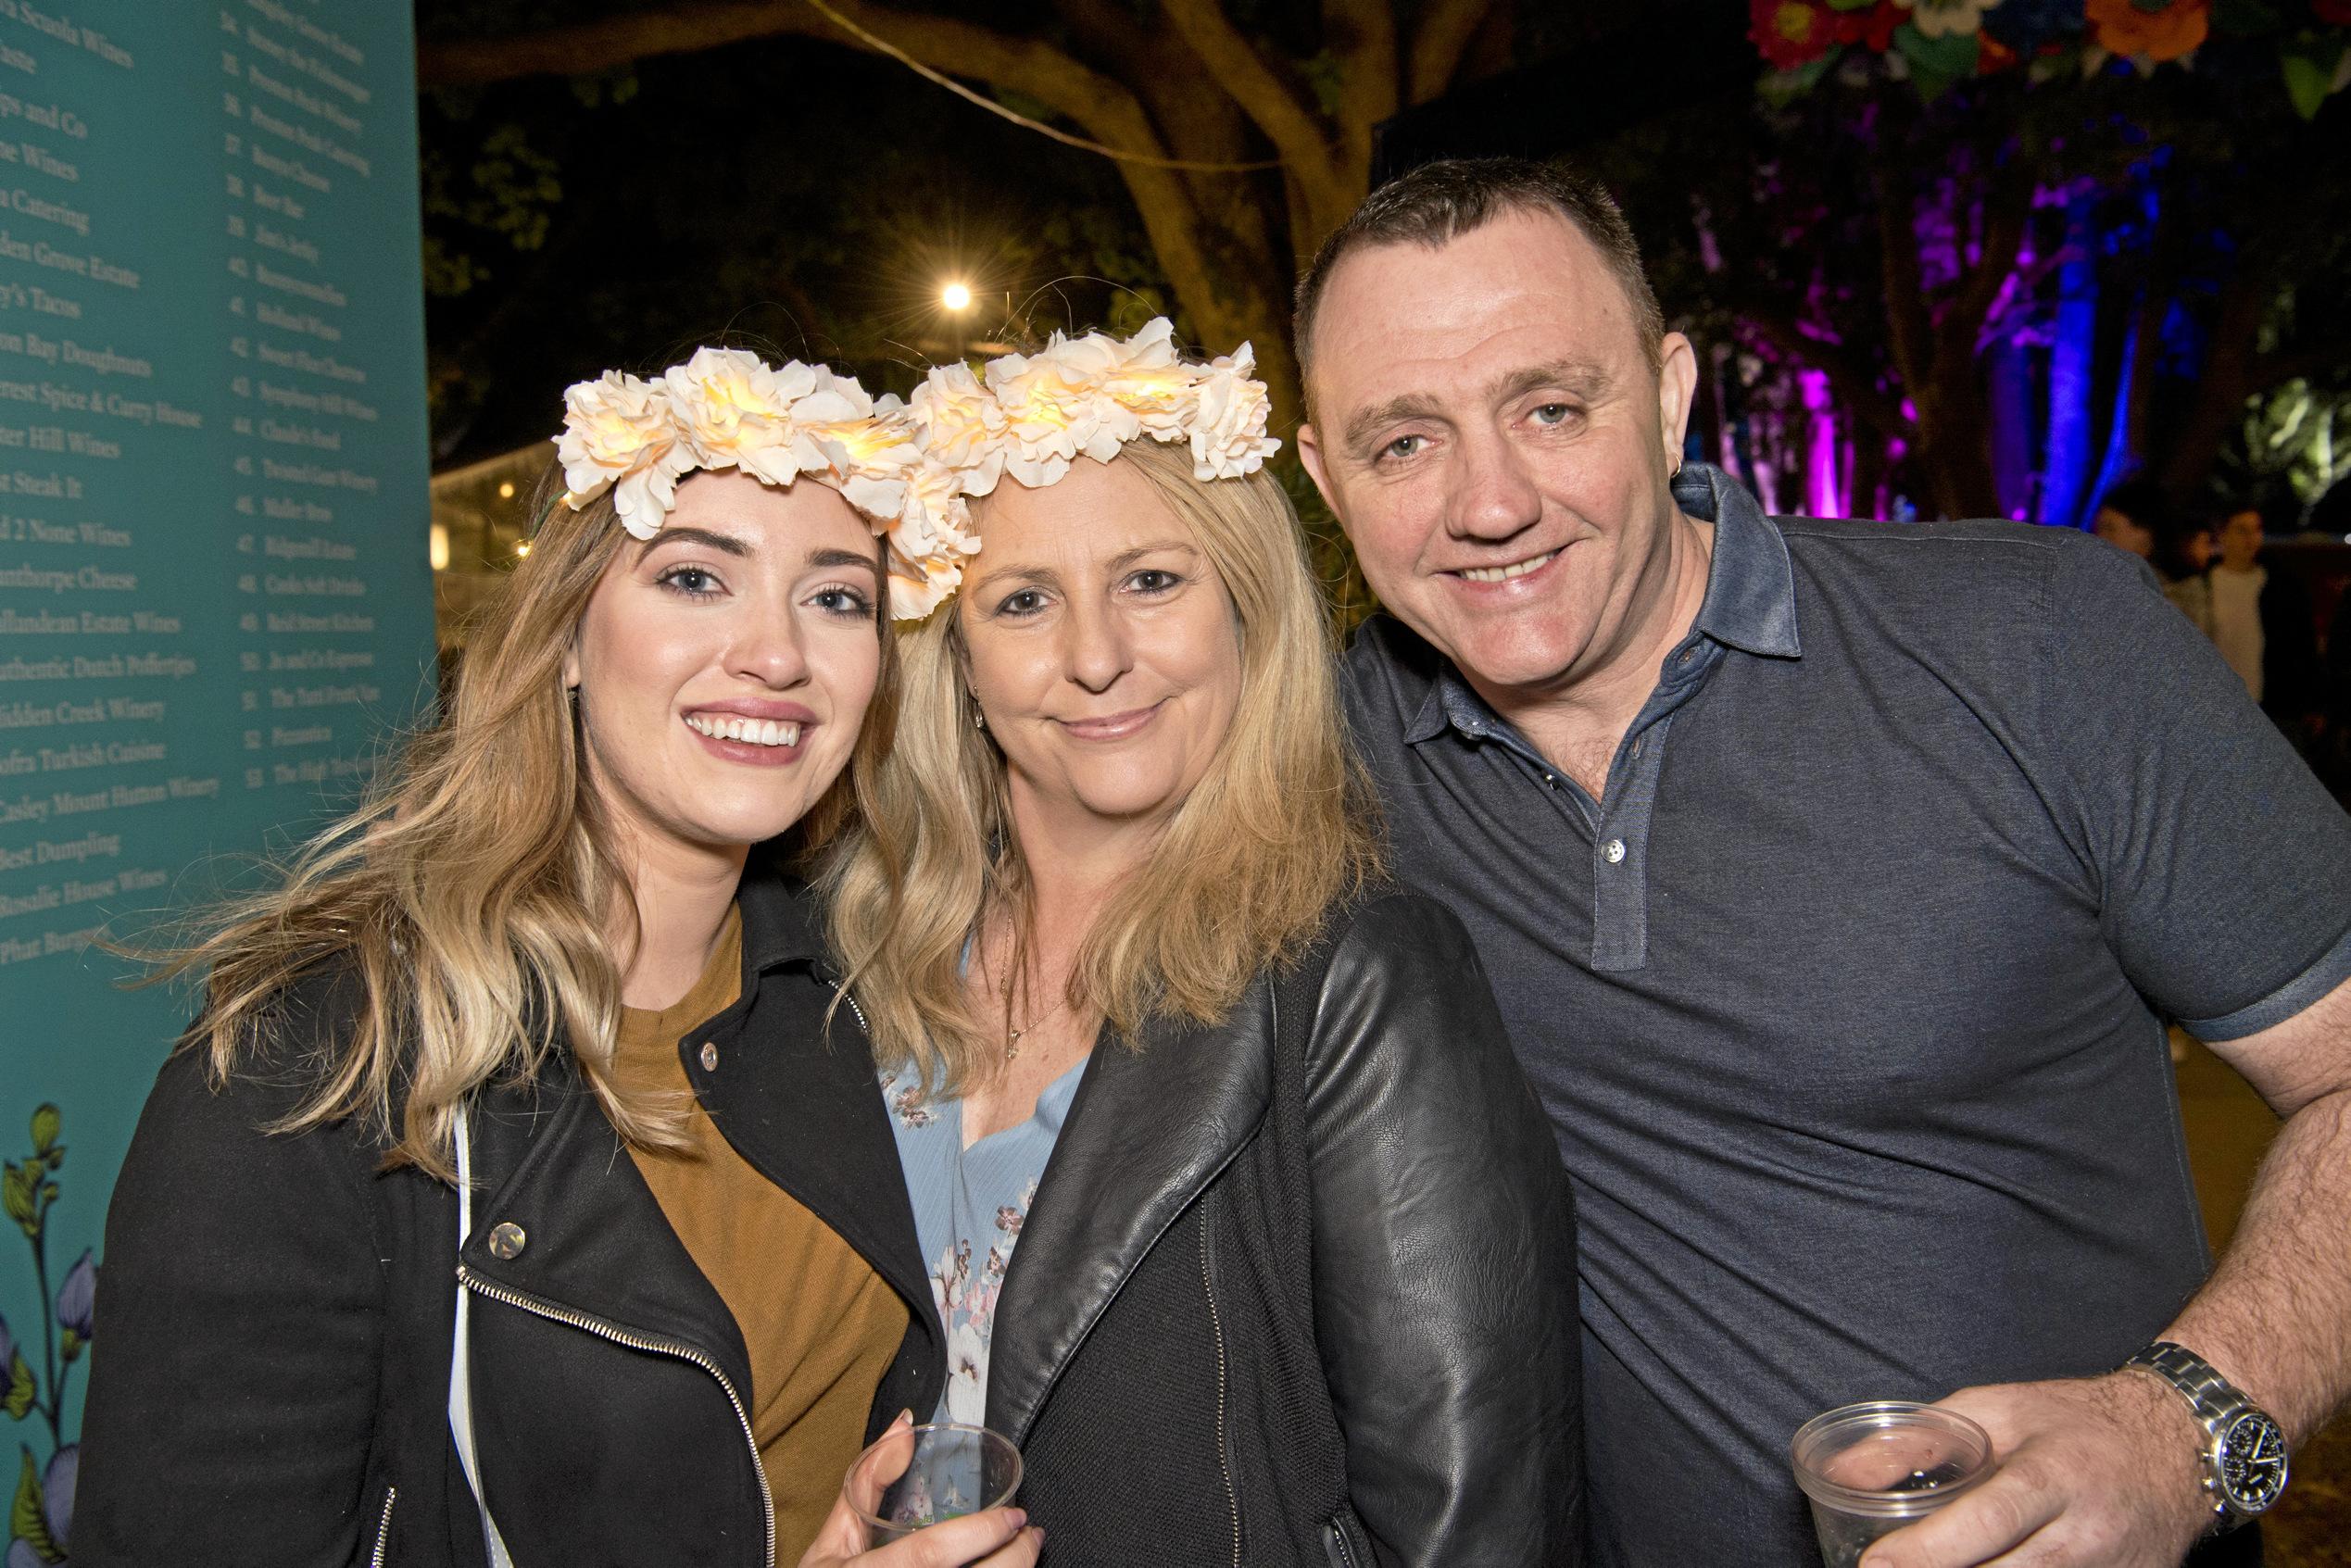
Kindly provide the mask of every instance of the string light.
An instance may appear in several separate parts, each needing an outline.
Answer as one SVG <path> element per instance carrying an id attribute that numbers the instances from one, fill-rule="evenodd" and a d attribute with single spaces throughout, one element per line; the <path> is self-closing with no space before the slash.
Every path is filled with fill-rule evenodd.
<path id="1" fill-rule="evenodd" d="M 959 313 L 970 307 L 973 296 L 970 288 L 961 282 L 950 282 L 944 286 L 941 292 L 941 303 L 948 311 Z"/>

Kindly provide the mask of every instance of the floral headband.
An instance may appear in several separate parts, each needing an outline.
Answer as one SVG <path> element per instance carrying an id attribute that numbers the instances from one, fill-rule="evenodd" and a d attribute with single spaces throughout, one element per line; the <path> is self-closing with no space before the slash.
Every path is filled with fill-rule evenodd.
<path id="1" fill-rule="evenodd" d="M 564 428 L 555 440 L 567 487 L 562 502 L 578 511 L 610 489 L 622 525 L 636 539 L 655 538 L 673 507 L 678 480 L 694 470 L 740 469 L 770 485 L 786 487 L 802 474 L 837 489 L 887 542 L 892 611 L 899 617 L 926 614 L 930 606 L 910 610 L 906 596 L 949 568 L 924 558 L 942 532 L 908 527 L 907 518 L 929 504 L 930 486 L 918 483 L 922 458 L 897 398 L 871 399 L 854 379 L 796 361 L 776 368 L 746 351 L 706 347 L 650 381 L 615 370 L 567 388 Z"/>
<path id="2" fill-rule="evenodd" d="M 1009 354 L 989 361 L 976 373 L 962 362 L 932 369 L 905 410 L 923 458 L 899 527 L 927 574 L 920 584 L 893 583 L 893 609 L 904 618 L 924 617 L 960 586 L 962 562 L 979 547 L 963 497 L 988 495 L 1005 474 L 1027 488 L 1042 488 L 1061 480 L 1079 455 L 1108 463 L 1130 440 L 1188 441 L 1198 481 L 1241 477 L 1256 471 L 1281 445 L 1264 434 L 1270 406 L 1265 383 L 1252 378 L 1253 356 L 1249 345 L 1206 364 L 1185 362 L 1173 347 L 1171 321 L 1158 317 L 1124 342 L 1098 332 L 1072 340 L 1057 332 L 1037 355 Z"/>
<path id="3" fill-rule="evenodd" d="M 869 397 L 855 380 L 796 361 L 773 368 L 748 352 L 706 347 L 650 382 L 617 370 L 567 388 L 565 427 L 556 439 L 570 507 L 578 511 L 610 489 L 621 523 L 636 539 L 654 538 L 673 506 L 676 483 L 687 471 L 738 467 L 770 485 L 787 486 L 802 474 L 836 488 L 886 541 L 890 611 L 897 620 L 924 620 L 960 587 L 963 562 L 979 550 L 966 498 L 989 495 L 1004 474 L 1033 489 L 1059 482 L 1080 454 L 1106 463 L 1136 438 L 1188 442 L 1199 481 L 1254 473 L 1280 445 L 1264 434 L 1270 403 L 1249 345 L 1203 365 L 1183 361 L 1173 347 L 1171 322 L 1161 317 L 1124 342 L 1097 332 L 1071 341 L 1057 332 L 1037 356 L 1003 355 L 974 371 L 962 362 L 933 369 L 910 403 Z"/>

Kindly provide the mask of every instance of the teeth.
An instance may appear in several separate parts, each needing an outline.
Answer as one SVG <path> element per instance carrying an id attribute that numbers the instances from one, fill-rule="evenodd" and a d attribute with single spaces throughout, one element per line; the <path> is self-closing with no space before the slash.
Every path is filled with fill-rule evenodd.
<path id="1" fill-rule="evenodd" d="M 721 717 L 693 714 L 685 717 L 686 724 L 698 733 L 710 737 L 767 746 L 793 746 L 798 744 L 801 727 L 796 723 L 735 717 Z"/>
<path id="2" fill-rule="evenodd" d="M 1555 550 L 1530 559 L 1503 568 L 1466 569 L 1460 573 L 1467 580 L 1481 583 L 1498 583 L 1527 574 L 1545 565 L 1559 553 Z"/>

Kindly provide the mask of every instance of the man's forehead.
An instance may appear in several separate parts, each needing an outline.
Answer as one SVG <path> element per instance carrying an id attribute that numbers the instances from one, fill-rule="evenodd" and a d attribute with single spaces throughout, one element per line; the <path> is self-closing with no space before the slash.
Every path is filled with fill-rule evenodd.
<path id="1" fill-rule="evenodd" d="M 1371 246 L 1350 256 L 1335 269 L 1313 323 L 1309 392 L 1318 405 L 1333 400 L 1350 405 L 1406 391 L 1476 386 L 1528 366 L 1576 363 L 1607 367 L 1641 354 L 1628 300 L 1591 244 L 1564 220 L 1540 213 L 1511 213 L 1434 248 L 1411 242 Z"/>

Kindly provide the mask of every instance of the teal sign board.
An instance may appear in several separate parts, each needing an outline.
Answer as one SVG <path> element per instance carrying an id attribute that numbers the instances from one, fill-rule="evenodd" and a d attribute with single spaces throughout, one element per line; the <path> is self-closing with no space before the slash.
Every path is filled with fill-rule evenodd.
<path id="1" fill-rule="evenodd" d="M 90 1323 L 107 1195 L 145 1092 L 190 1004 L 186 995 L 119 989 L 128 966 L 90 944 L 152 925 L 153 912 L 223 886 L 233 867 L 315 827 L 430 689 L 432 610 L 411 6 L 395 0 L 0 0 L 0 1126 L 7 1223 L 0 1228 L 0 1387 L 11 1562 L 63 1561 L 80 1396 L 105 1334 Z"/>

